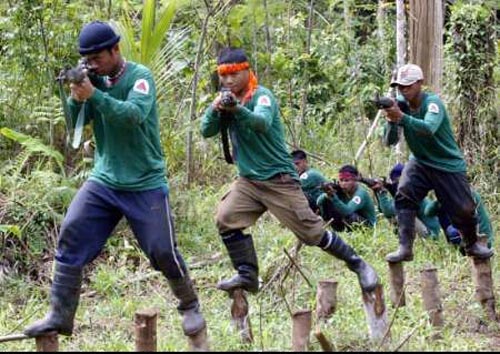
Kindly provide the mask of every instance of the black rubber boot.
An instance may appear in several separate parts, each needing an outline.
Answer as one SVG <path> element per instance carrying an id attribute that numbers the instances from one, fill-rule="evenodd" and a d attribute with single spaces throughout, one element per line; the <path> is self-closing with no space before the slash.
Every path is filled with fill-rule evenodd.
<path id="1" fill-rule="evenodd" d="M 54 277 L 51 289 L 51 309 L 45 318 L 36 322 L 25 329 L 24 334 L 30 337 L 36 337 L 52 331 L 56 331 L 60 334 L 69 336 L 72 334 L 76 310 L 78 306 L 80 294 L 82 278 L 82 268 L 71 266 L 56 262 Z"/>
<path id="2" fill-rule="evenodd" d="M 405 209 L 401 210 L 396 210 L 399 233 L 399 249 L 396 251 L 391 253 L 386 256 L 386 261 L 393 263 L 404 262 L 413 260 L 413 245 L 415 237 L 415 226 L 417 211 L 410 209 Z"/>
<path id="3" fill-rule="evenodd" d="M 475 227 L 463 227 L 458 231 L 461 233 L 463 242 L 464 242 L 466 255 L 472 257 L 482 259 L 486 259 L 490 258 L 493 254 L 493 250 L 488 248 L 486 245 L 481 244 L 478 240 L 477 232 L 477 228 Z"/>
<path id="4" fill-rule="evenodd" d="M 249 292 L 254 293 L 258 292 L 259 285 L 258 276 L 258 262 L 251 234 L 244 235 L 239 231 L 238 231 L 222 235 L 223 241 L 227 249 L 234 268 L 238 271 L 238 274 L 229 279 L 220 281 L 217 285 L 217 288 L 231 293 L 233 291 L 238 288 L 241 288 Z"/>
<path id="5" fill-rule="evenodd" d="M 375 270 L 359 256 L 355 252 L 352 247 L 347 244 L 335 233 L 328 231 L 326 231 L 321 242 L 320 242 L 319 246 L 328 253 L 346 262 L 348 268 L 357 274 L 360 286 L 363 291 L 368 292 L 374 290 L 379 282 L 378 276 Z"/>
<path id="6" fill-rule="evenodd" d="M 196 293 L 191 280 L 188 276 L 180 279 L 170 279 L 168 280 L 170 287 L 177 299 L 179 299 L 178 311 L 183 317 L 182 325 L 183 331 L 186 336 L 191 336 L 201 331 L 206 327 L 206 323 L 201 312 L 197 294 Z"/>

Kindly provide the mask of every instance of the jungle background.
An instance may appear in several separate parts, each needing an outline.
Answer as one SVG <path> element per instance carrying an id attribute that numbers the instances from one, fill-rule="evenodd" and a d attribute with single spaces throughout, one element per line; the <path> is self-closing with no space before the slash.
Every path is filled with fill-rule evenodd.
<path id="1" fill-rule="evenodd" d="M 364 176 L 386 176 L 395 162 L 408 159 L 404 144 L 399 152 L 380 143 L 381 124 L 377 125 L 361 156 L 355 161 L 357 151 L 365 139 L 378 112 L 371 101 L 375 92 L 387 93 L 392 72 L 396 64 L 396 1 L 322 0 L 175 1 L 129 0 L 6 0 L 0 6 L 0 336 L 20 332 L 24 326 L 46 314 L 52 268 L 52 264 L 59 226 L 69 202 L 92 168 L 92 157 L 69 146 L 56 76 L 63 67 L 77 65 L 77 37 L 82 24 L 97 19 L 112 22 L 122 35 L 121 48 L 125 58 L 146 64 L 154 71 L 157 86 L 163 146 L 165 152 L 179 247 L 186 260 L 196 284 L 207 323 L 211 349 L 222 351 L 281 351 L 291 349 L 291 311 L 303 308 L 315 309 L 315 286 L 319 280 L 331 278 L 339 281 L 337 313 L 326 323 L 325 332 L 337 350 L 368 351 L 381 349 L 369 339 L 357 279 L 344 265 L 317 249 L 303 247 L 296 260 L 312 286 L 294 268 L 285 276 L 273 277 L 288 260 L 283 250 L 294 247 L 295 237 L 267 213 L 250 231 L 254 235 L 265 291 L 249 298 L 255 343 L 242 344 L 230 324 L 230 298 L 214 288 L 217 281 L 234 273 L 214 225 L 214 208 L 236 174 L 234 166 L 225 164 L 219 139 L 204 140 L 199 133 L 199 116 L 219 91 L 214 74 L 216 53 L 225 45 L 240 46 L 246 49 L 261 84 L 272 89 L 279 100 L 290 150 L 297 146 L 309 152 L 312 166 L 334 179 L 341 164 L 355 162 Z M 439 91 L 447 106 L 461 147 L 465 153 L 470 180 L 481 194 L 495 229 L 500 230 L 500 110 L 498 32 L 498 1 L 443 1 L 443 50 Z M 87 267 L 74 336 L 61 339 L 61 351 L 133 351 L 133 312 L 155 306 L 160 312 L 158 327 L 158 349 L 164 351 L 188 350 L 173 297 L 164 279 L 150 267 L 125 222 L 118 225 L 103 254 Z M 500 350 L 499 324 L 488 322 L 474 296 L 470 262 L 441 237 L 438 241 L 417 239 L 415 260 L 407 265 L 407 305 L 396 312 L 389 306 L 389 317 L 393 319 L 391 344 L 383 349 L 394 350 L 404 341 L 403 350 L 454 351 Z M 381 214 L 376 229 L 341 235 L 380 273 L 388 302 L 388 270 L 383 256 L 397 247 L 397 236 Z M 445 320 L 441 338 L 435 338 L 422 304 L 420 289 L 420 270 L 429 263 L 437 267 Z M 0 351 L 34 350 L 34 341 L 0 343 Z M 495 294 L 499 294 L 498 255 L 492 260 Z M 415 1 L 403 2 L 408 16 Z M 312 339 L 310 350 L 320 350 L 319 344 Z M 91 139 L 91 131 L 86 129 L 84 139 Z M 497 255 L 500 251 L 497 240 L 494 245 Z"/>

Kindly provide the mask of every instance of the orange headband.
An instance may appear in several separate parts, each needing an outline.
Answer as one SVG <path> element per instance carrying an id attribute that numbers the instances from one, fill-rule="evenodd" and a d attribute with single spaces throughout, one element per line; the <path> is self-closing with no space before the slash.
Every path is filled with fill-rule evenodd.
<path id="1" fill-rule="evenodd" d="M 218 74 L 221 75 L 229 74 L 243 70 L 248 69 L 250 66 L 249 62 L 242 62 L 240 63 L 222 64 L 217 67 Z"/>
<path id="2" fill-rule="evenodd" d="M 219 75 L 224 75 L 233 73 L 250 68 L 249 62 L 240 62 L 242 63 L 222 64 L 217 67 L 217 71 Z M 249 81 L 246 89 L 246 93 L 242 101 L 244 103 L 248 102 L 252 98 L 253 94 L 257 88 L 258 84 L 258 80 L 252 70 L 250 70 L 249 75 Z"/>

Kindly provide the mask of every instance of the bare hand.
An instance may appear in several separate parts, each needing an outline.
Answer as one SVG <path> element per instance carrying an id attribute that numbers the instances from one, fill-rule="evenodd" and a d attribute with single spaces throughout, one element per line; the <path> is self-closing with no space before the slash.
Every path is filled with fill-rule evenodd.
<path id="1" fill-rule="evenodd" d="M 401 120 L 403 116 L 403 112 L 400 109 L 399 105 L 393 100 L 393 105 L 390 107 L 383 110 L 387 120 L 391 122 L 397 123 Z"/>
<path id="2" fill-rule="evenodd" d="M 72 98 L 76 100 L 77 101 L 82 102 L 88 99 L 93 95 L 95 88 L 87 77 L 79 84 L 71 83 L 70 86 L 71 94 Z"/>
<path id="3" fill-rule="evenodd" d="M 382 181 L 376 180 L 375 179 L 375 184 L 369 187 L 375 192 L 379 192 L 378 191 L 382 190 L 383 186 L 383 185 Z"/>
<path id="4" fill-rule="evenodd" d="M 221 93 L 219 93 L 212 103 L 212 107 L 217 111 L 221 112 L 222 111 L 232 113 L 234 113 L 238 111 L 238 106 L 237 104 L 233 106 L 223 106 L 221 100 L 222 100 L 222 96 Z"/>
<path id="5" fill-rule="evenodd" d="M 334 196 L 336 194 L 336 190 L 332 185 L 327 183 L 327 184 L 324 185 L 323 190 L 326 194 L 330 197 Z"/>

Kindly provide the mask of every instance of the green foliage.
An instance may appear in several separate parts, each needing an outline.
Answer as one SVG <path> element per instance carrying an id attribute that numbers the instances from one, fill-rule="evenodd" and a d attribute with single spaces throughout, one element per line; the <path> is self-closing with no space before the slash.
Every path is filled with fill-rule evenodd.
<path id="1" fill-rule="evenodd" d="M 492 182 L 499 181 L 494 176 L 498 176 L 500 172 L 498 141 L 500 140 L 500 104 L 498 99 L 500 92 L 494 76 L 495 67 L 498 72 L 499 62 L 497 52 L 496 33 L 494 23 L 495 12 L 487 4 L 457 2 L 452 8 L 449 31 L 449 41 L 446 48 L 448 65 L 450 69 L 448 73 L 448 85 L 449 95 L 453 98 L 454 104 L 452 108 L 453 115 L 456 119 L 457 133 L 458 140 L 469 162 L 473 167 L 472 172 L 474 176 L 485 170 L 483 174 L 493 176 Z"/>
<path id="2" fill-rule="evenodd" d="M 19 237 L 21 236 L 21 232 L 18 226 L 16 225 L 4 225 L 0 224 L 0 233 L 11 233 L 16 236 Z"/>
<path id="3" fill-rule="evenodd" d="M 12 162 L 11 166 L 4 166 L 2 169 L 4 173 L 10 173 L 19 174 L 24 167 L 25 169 L 27 161 L 36 154 L 42 159 L 38 161 L 38 164 L 42 165 L 47 162 L 50 168 L 50 163 L 53 162 L 59 167 L 59 171 L 64 177 L 64 169 L 62 164 L 64 159 L 61 153 L 42 143 L 40 140 L 7 128 L 0 128 L 0 134 L 22 145 L 25 148 L 19 154 L 17 159 Z M 48 158 L 48 162 L 44 160 Z"/>
<path id="4" fill-rule="evenodd" d="M 187 131 L 197 131 L 199 123 L 188 118 L 194 59 L 208 3 L 213 11 L 202 58 L 197 107 L 199 115 L 213 98 L 216 88 L 212 81 L 217 49 L 225 45 L 244 46 L 261 83 L 271 88 L 280 101 L 288 142 L 296 142 L 319 158 L 310 160 L 329 177 L 335 177 L 340 164 L 351 162 L 376 113 L 369 101 L 375 91 L 386 92 L 394 56 L 394 2 L 386 2 L 385 41 L 376 32 L 376 3 L 347 0 L 315 1 L 310 54 L 306 54 L 307 22 L 310 0 L 290 1 L 262 0 L 206 2 L 201 0 L 167 1 L 109 0 L 70 2 L 59 0 L 24 0 L 0 3 L 0 124 L 2 136 L 0 156 L 0 297 L 4 305 L 0 311 L 0 334 L 15 332 L 47 311 L 51 269 L 58 231 L 63 216 L 80 183 L 88 176 L 90 164 L 80 153 L 63 155 L 53 146 L 64 147 L 65 129 L 53 77 L 63 65 L 77 63 L 76 40 L 81 24 L 96 19 L 111 19 L 122 35 L 121 49 L 127 59 L 148 64 L 154 73 L 161 116 L 161 134 L 169 168 L 170 198 L 174 213 L 178 244 L 197 286 L 208 327 L 211 349 L 225 351 L 280 351 L 290 349 L 290 310 L 314 308 L 316 282 L 329 277 L 339 281 L 337 313 L 322 326 L 337 351 L 367 351 L 380 349 L 369 340 L 357 279 L 344 265 L 315 247 L 304 247 L 297 262 L 314 287 L 310 287 L 295 268 L 272 283 L 260 294 L 249 298 L 255 343 L 242 345 L 229 319 L 230 298 L 214 288 L 217 281 L 234 273 L 213 221 L 216 206 L 235 174 L 234 166 L 224 164 L 218 139 L 204 140 L 196 133 L 193 146 L 196 183 L 188 190 L 183 188 Z M 166 351 L 188 350 L 176 302 L 161 273 L 154 272 L 125 222 L 118 226 L 100 257 L 86 269 L 84 285 L 73 338 L 61 338 L 61 349 L 71 351 L 133 351 L 132 317 L 135 311 L 149 307 L 159 308 L 158 349 Z M 497 346 L 497 325 L 488 323 L 475 299 L 468 261 L 442 240 L 436 242 L 420 239 L 416 240 L 416 260 L 405 266 L 407 281 L 407 307 L 396 310 L 388 306 L 390 319 L 394 316 L 391 344 L 385 349 L 392 350 L 413 332 L 403 349 L 415 351 L 489 350 Z M 495 132 L 490 93 L 496 92 L 500 76 L 498 51 L 491 52 L 489 12 L 479 5 L 457 4 L 452 13 L 451 40 L 446 52 L 448 80 L 449 108 L 455 111 L 469 103 L 468 114 L 477 108 L 479 126 L 488 138 Z M 288 260 L 282 250 L 292 248 L 295 237 L 267 213 L 249 231 L 254 236 L 263 281 L 266 285 Z M 388 275 L 384 256 L 398 245 L 390 225 L 382 217 L 374 230 L 341 235 L 378 271 L 383 281 L 387 306 L 389 302 Z M 441 339 L 431 340 L 432 334 L 420 295 L 420 271 L 429 261 L 438 268 L 445 320 Z M 385 175 L 395 161 L 392 152 L 373 139 L 358 166 L 364 175 Z M 482 193 L 495 228 L 499 230 L 499 194 L 490 180 L 499 174 L 473 164 L 475 182 Z M 35 350 L 32 341 L 1 343 L 1 351 Z M 481 144 L 488 152 L 486 161 L 498 161 L 498 141 Z M 306 89 L 306 125 L 296 125 Z M 475 92 L 474 103 L 464 89 Z M 310 350 L 321 350 L 313 339 Z"/>
<path id="5" fill-rule="evenodd" d="M 357 278 L 341 261 L 336 260 L 316 247 L 303 247 L 296 261 L 301 270 L 311 283 L 311 288 L 295 268 L 267 284 L 289 261 L 282 249 L 290 250 L 296 238 L 269 214 L 265 214 L 249 231 L 254 237 L 265 291 L 256 296 L 249 296 L 250 318 L 255 339 L 253 344 L 241 344 L 237 331 L 231 327 L 230 314 L 231 299 L 224 293 L 214 288 L 217 281 L 233 274 L 233 269 L 213 224 L 213 208 L 227 186 L 219 190 L 189 194 L 184 197 L 198 210 L 194 216 L 200 218 L 180 227 L 178 237 L 181 250 L 189 266 L 205 262 L 203 266 L 191 267 L 190 272 L 196 284 L 207 323 L 211 351 L 285 351 L 290 349 L 291 317 L 289 312 L 305 308 L 314 309 L 317 282 L 324 279 L 338 280 L 337 312 L 321 326 L 323 332 L 332 342 L 336 351 L 364 351 L 393 350 L 412 333 L 402 350 L 415 351 L 481 351 L 495 348 L 495 335 L 499 326 L 487 321 L 479 303 L 475 300 L 470 264 L 457 250 L 445 242 L 443 236 L 437 241 L 417 238 L 415 248 L 415 261 L 405 264 L 406 280 L 406 306 L 396 310 L 389 304 L 389 276 L 384 256 L 397 247 L 397 240 L 388 222 L 380 216 L 376 229 L 340 234 L 357 252 L 377 269 L 382 280 L 389 320 L 394 319 L 391 329 L 391 339 L 386 347 L 379 348 L 378 343 L 370 341 Z M 93 269 L 86 274 L 79 308 L 77 312 L 75 334 L 69 338 L 61 337 L 60 349 L 68 351 L 134 350 L 133 312 L 155 307 L 159 312 L 157 334 L 159 351 L 184 351 L 189 349 L 181 328 L 181 319 L 176 309 L 177 303 L 162 275 L 153 271 L 146 260 L 132 266 L 106 256 L 91 265 Z M 7 305 L 0 312 L 0 333 L 9 333 L 42 316 L 48 308 L 48 279 L 40 291 L 39 285 L 17 281 L 11 277 L 5 280 L 0 295 Z M 445 324 L 441 332 L 441 338 L 431 339 L 433 330 L 429 323 L 421 295 L 421 271 L 429 262 L 437 268 Z M 32 350 L 34 345 L 31 341 L 4 343 L 2 350 Z M 321 350 L 318 342 L 311 336 L 310 351 Z M 16 299 L 21 290 L 29 296 Z M 214 254 L 222 254 L 214 261 L 210 260 Z"/>

